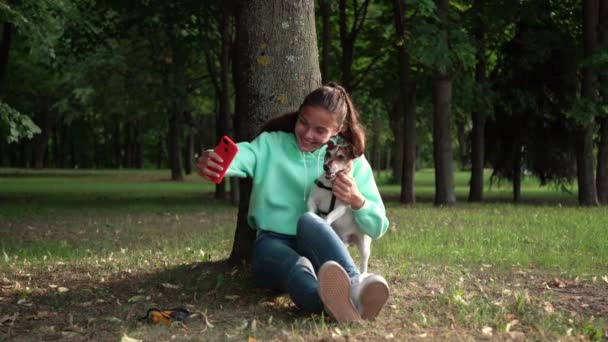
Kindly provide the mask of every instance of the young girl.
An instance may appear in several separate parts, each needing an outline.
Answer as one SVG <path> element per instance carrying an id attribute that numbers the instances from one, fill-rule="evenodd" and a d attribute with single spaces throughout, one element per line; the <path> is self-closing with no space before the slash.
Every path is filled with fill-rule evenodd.
<path id="1" fill-rule="evenodd" d="M 227 172 L 228 176 L 251 177 L 253 181 L 248 218 L 249 225 L 257 230 L 252 261 L 252 270 L 257 281 L 265 288 L 287 292 L 298 307 L 312 313 L 319 313 L 324 309 L 340 323 L 375 318 L 389 298 L 388 284 L 380 275 L 360 273 L 343 242 L 326 222 L 315 214 L 307 212 L 307 199 L 316 178 L 323 173 L 322 167 L 327 141 L 336 136 L 353 145 L 358 157 L 352 163 L 352 177 L 348 172 L 339 173 L 333 185 L 333 193 L 337 199 L 351 206 L 358 226 L 374 240 L 385 234 L 389 223 L 370 165 L 363 155 L 365 139 L 358 114 L 345 90 L 340 86 L 331 84 L 316 89 L 307 96 L 297 112 L 286 114 L 268 122 L 258 137 L 251 142 L 238 143 L 239 151 Z M 204 152 L 197 163 L 199 175 L 207 179 L 216 178 L 222 159 L 210 149 Z"/>

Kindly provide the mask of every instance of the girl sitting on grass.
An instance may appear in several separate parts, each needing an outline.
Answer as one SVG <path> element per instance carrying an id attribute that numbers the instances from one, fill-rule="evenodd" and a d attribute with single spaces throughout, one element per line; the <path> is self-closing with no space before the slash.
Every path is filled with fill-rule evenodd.
<path id="1" fill-rule="evenodd" d="M 324 309 L 338 322 L 344 323 L 365 319 L 374 319 L 388 300 L 389 290 L 384 277 L 374 274 L 361 274 L 341 239 L 325 221 L 315 214 L 307 212 L 307 199 L 316 178 L 323 173 L 322 167 L 327 141 L 336 136 L 353 145 L 358 156 L 352 163 L 352 176 L 346 172 L 338 173 L 332 189 L 334 196 L 351 207 L 358 226 L 373 239 L 379 239 L 386 231 L 389 224 L 371 167 L 363 154 L 365 142 L 364 132 L 359 122 L 359 115 L 344 88 L 333 83 L 319 88 L 308 94 L 297 112 L 285 114 L 268 122 L 258 137 L 251 142 L 240 142 L 238 153 L 227 171 L 227 176 L 248 177 L 253 179 L 248 216 L 248 224 L 257 230 L 251 267 L 257 281 L 262 287 L 288 293 L 296 306 L 308 312 L 319 313 Z M 197 163 L 199 176 L 210 180 L 218 176 L 222 159 L 211 150 L 203 152 Z"/>

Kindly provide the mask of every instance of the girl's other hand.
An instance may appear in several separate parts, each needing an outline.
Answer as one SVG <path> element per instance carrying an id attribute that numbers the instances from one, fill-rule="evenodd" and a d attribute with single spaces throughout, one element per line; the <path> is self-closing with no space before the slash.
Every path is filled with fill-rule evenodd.
<path id="1" fill-rule="evenodd" d="M 349 205 L 355 210 L 359 209 L 365 204 L 365 199 L 359 191 L 355 181 L 353 177 L 349 174 L 344 172 L 337 173 L 337 175 L 335 180 L 333 184 L 333 193 L 336 197 L 336 198 Z"/>

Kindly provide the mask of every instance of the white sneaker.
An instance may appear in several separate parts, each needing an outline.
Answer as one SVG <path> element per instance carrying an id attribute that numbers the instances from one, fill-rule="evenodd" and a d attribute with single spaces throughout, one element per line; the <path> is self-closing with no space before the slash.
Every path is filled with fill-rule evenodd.
<path id="1" fill-rule="evenodd" d="M 380 275 L 368 273 L 364 273 L 357 278 L 352 279 L 351 288 L 351 295 L 352 301 L 357 308 L 362 318 L 366 320 L 371 320 L 375 319 L 389 298 L 389 288 L 385 279 Z"/>
<path id="2" fill-rule="evenodd" d="M 361 320 L 361 316 L 351 300 L 351 282 L 349 277 L 345 270 L 337 262 L 331 261 L 327 261 L 320 267 L 318 275 L 319 282 L 318 288 L 318 292 L 327 312 L 339 323 L 347 323 Z"/>

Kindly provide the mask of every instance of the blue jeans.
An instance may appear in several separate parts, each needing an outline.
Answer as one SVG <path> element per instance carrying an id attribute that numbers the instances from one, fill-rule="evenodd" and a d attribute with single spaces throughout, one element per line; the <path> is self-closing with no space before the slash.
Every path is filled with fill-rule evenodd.
<path id="1" fill-rule="evenodd" d="M 320 313 L 323 309 L 323 305 L 317 292 L 318 284 L 317 273 L 321 265 L 327 261 L 333 260 L 341 265 L 351 278 L 358 277 L 360 273 L 343 242 L 328 224 L 316 214 L 306 213 L 298 220 L 296 236 L 279 234 L 265 231 L 260 233 L 255 241 L 252 264 L 252 271 L 259 285 L 265 288 L 289 294 L 292 300 L 299 308 L 312 313 Z"/>

